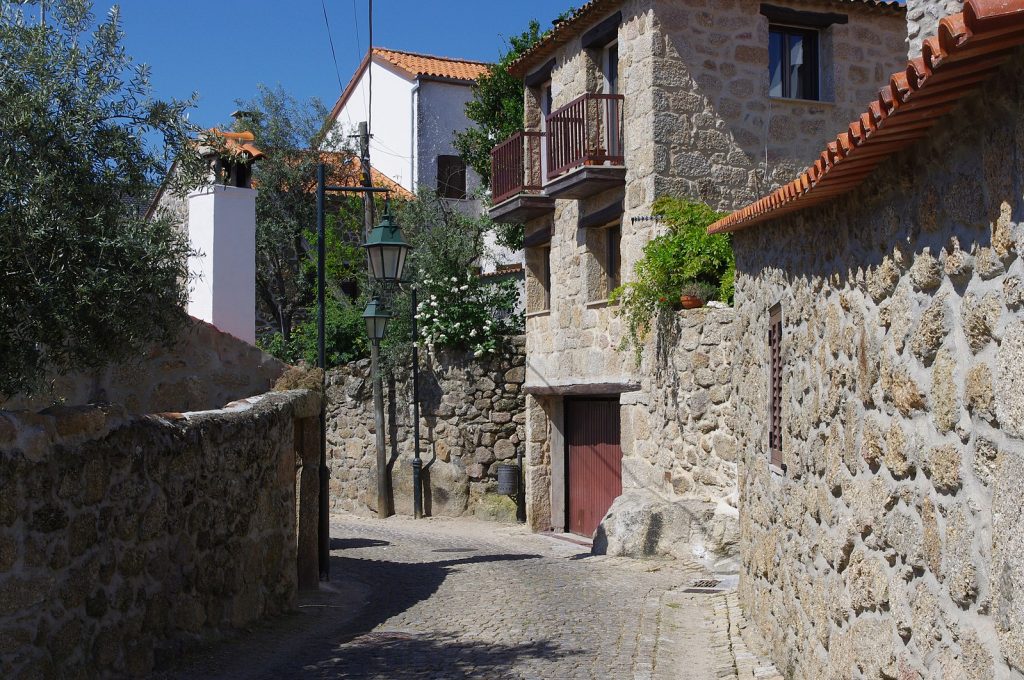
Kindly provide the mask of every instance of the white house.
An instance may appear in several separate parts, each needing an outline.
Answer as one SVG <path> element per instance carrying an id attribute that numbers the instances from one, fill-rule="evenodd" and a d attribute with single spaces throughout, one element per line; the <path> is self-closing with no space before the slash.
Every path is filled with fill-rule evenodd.
<path id="1" fill-rule="evenodd" d="M 462 160 L 453 146 L 454 132 L 464 130 L 472 125 L 465 113 L 465 104 L 472 99 L 472 87 L 478 77 L 489 69 L 489 65 L 481 62 L 432 56 L 374 47 L 360 65 L 331 112 L 332 127 L 329 139 L 336 148 L 344 144 L 342 136 L 354 134 L 359 123 L 366 120 L 371 123 L 371 156 L 373 167 L 413 193 L 422 186 L 454 199 L 469 199 L 480 186 L 479 177 Z M 372 97 L 369 91 L 372 75 Z"/>
<path id="2" fill-rule="evenodd" d="M 374 47 L 362 62 L 331 111 L 328 145 L 334 148 L 351 147 L 353 141 L 344 138 L 355 133 L 360 122 L 370 121 L 370 151 L 373 168 L 414 194 L 421 187 L 436 191 L 442 196 L 460 201 L 460 209 L 477 215 L 482 206 L 474 198 L 480 186 L 480 178 L 460 157 L 454 146 L 454 133 L 473 126 L 465 113 L 466 104 L 472 99 L 472 88 L 477 78 L 488 71 L 490 65 L 483 62 L 434 56 Z M 490 237 L 487 244 L 494 262 L 481 262 L 483 271 L 493 273 L 503 270 L 503 265 L 522 264 L 522 253 L 513 253 L 497 247 Z"/>

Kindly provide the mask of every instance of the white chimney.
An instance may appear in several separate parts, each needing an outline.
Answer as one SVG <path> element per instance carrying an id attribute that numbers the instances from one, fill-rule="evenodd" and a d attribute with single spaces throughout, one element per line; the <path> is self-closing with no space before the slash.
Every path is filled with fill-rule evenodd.
<path id="1" fill-rule="evenodd" d="M 196 277 L 191 284 L 188 308 L 188 314 L 213 324 L 218 329 L 250 343 L 255 344 L 255 292 L 256 260 L 255 247 L 256 189 L 216 184 L 194 191 L 188 195 L 188 229 L 192 249 L 200 253 L 189 258 L 189 270 Z"/>

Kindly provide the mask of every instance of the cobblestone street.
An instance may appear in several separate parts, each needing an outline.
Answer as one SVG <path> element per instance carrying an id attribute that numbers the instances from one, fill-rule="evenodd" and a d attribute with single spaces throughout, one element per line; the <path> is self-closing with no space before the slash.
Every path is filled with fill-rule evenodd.
<path id="1" fill-rule="evenodd" d="M 300 599 L 299 612 L 270 622 L 237 639 L 225 641 L 178 662 L 159 676 L 165 678 L 684 678 L 688 680 L 737 676 L 736 655 L 728 633 L 725 594 L 685 594 L 681 591 L 706 574 L 677 562 L 647 561 L 591 556 L 587 548 L 553 538 L 530 534 L 525 528 L 466 520 L 392 518 L 384 521 L 335 515 L 332 525 L 331 588 Z"/>

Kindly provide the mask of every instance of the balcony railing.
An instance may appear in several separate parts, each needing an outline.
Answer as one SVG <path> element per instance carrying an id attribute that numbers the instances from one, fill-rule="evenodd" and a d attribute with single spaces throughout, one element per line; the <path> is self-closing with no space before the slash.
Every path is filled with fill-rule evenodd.
<path id="1" fill-rule="evenodd" d="M 492 166 L 491 185 L 494 205 L 496 205 L 518 194 L 526 192 L 538 192 L 542 190 L 543 179 L 541 166 L 542 162 L 542 139 L 544 133 L 538 131 L 517 133 L 497 146 L 492 151 Z"/>
<path id="2" fill-rule="evenodd" d="M 585 165 L 624 165 L 622 125 L 622 115 L 623 95 L 585 94 L 550 114 L 547 118 L 549 141 L 547 145 L 547 175 L 549 180 L 555 178 L 571 169 Z"/>

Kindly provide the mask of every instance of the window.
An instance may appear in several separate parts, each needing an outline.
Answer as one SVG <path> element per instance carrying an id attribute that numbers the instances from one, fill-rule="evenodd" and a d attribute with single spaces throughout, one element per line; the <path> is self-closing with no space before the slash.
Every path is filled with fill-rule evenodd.
<path id="1" fill-rule="evenodd" d="M 610 297 L 610 292 L 620 285 L 620 276 L 621 258 L 620 253 L 621 231 L 621 225 L 617 224 L 605 229 L 606 251 L 606 271 L 608 279 L 608 292 Z"/>
<path id="2" fill-rule="evenodd" d="M 458 156 L 450 155 L 439 155 L 437 159 L 437 192 L 440 197 L 451 199 L 466 199 L 466 165 L 463 159 Z"/>
<path id="3" fill-rule="evenodd" d="M 769 74 L 770 78 L 769 95 L 773 97 L 813 100 L 819 100 L 819 60 L 818 31 L 786 26 L 770 25 L 769 30 Z"/>
<path id="4" fill-rule="evenodd" d="M 543 309 L 550 309 L 551 297 L 551 249 L 550 247 L 542 249 L 542 265 L 541 277 L 543 304 Z"/>
<path id="5" fill-rule="evenodd" d="M 603 54 L 603 72 L 605 83 L 605 94 L 618 94 L 618 49 L 617 42 L 613 42 L 604 49 Z"/>
<path id="6" fill-rule="evenodd" d="M 782 419 L 781 415 L 782 399 L 782 359 L 781 355 L 782 315 L 781 304 L 776 304 L 769 312 L 768 348 L 769 352 L 770 373 L 769 386 L 770 401 L 769 410 L 769 437 L 770 459 L 771 464 L 781 468 L 783 464 L 782 445 Z"/>

